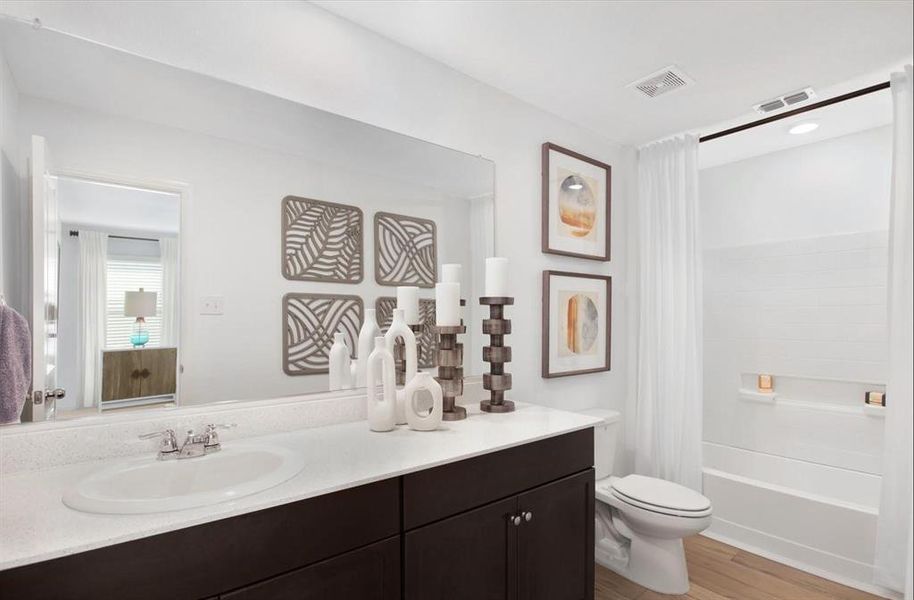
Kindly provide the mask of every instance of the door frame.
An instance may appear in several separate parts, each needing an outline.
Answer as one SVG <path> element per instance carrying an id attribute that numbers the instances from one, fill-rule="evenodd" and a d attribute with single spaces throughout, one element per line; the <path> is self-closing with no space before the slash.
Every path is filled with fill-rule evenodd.
<path id="1" fill-rule="evenodd" d="M 175 405 L 182 406 L 181 394 L 183 367 L 183 356 L 184 324 L 183 314 L 188 306 L 189 291 L 184 275 L 187 271 L 189 247 L 186 241 L 186 233 L 190 223 L 190 213 L 189 209 L 192 187 L 189 183 L 173 180 L 133 176 L 116 173 L 68 168 L 59 168 L 49 174 L 55 177 L 62 177 L 103 184 L 125 186 L 179 195 L 179 225 L 178 229 L 179 249 L 178 274 L 178 291 L 179 307 L 177 319 L 178 327 Z"/>

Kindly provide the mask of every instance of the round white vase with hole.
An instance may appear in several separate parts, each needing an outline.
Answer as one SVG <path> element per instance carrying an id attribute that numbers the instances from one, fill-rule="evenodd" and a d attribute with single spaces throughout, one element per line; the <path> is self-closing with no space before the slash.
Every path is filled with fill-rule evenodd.
<path id="1" fill-rule="evenodd" d="M 407 423 L 410 428 L 417 431 L 431 431 L 437 429 L 442 420 L 443 412 L 443 396 L 441 387 L 429 373 L 421 372 L 415 375 L 407 384 L 403 392 Z M 433 405 L 429 408 L 419 406 L 420 395 L 423 391 L 429 394 Z"/>
<path id="2" fill-rule="evenodd" d="M 385 337 L 377 336 L 375 340 L 375 345 L 366 362 L 367 402 L 367 411 L 369 426 L 372 431 L 383 432 L 392 430 L 396 427 L 397 394 L 395 383 L 395 371 L 393 354 L 386 347 Z M 381 384 L 381 394 L 377 393 L 379 380 Z"/>

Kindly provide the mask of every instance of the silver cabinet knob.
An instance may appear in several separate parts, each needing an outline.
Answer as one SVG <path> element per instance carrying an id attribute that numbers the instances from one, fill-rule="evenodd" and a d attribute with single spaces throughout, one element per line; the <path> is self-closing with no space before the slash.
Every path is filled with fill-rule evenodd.
<path id="1" fill-rule="evenodd" d="M 519 526 L 522 522 L 521 516 L 517 515 L 510 519 L 514 526 Z"/>
<path id="2" fill-rule="evenodd" d="M 524 521 L 528 522 L 532 521 L 533 517 L 533 516 L 532 512 L 528 511 L 526 511 L 523 515 Z"/>

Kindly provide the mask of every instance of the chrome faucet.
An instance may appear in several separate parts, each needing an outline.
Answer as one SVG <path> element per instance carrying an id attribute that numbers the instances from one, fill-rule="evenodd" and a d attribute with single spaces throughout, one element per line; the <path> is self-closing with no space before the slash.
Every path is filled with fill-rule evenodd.
<path id="1" fill-rule="evenodd" d="M 194 458 L 222 450 L 217 429 L 233 429 L 237 424 L 208 424 L 202 434 L 195 434 L 193 429 L 187 430 L 184 442 L 179 447 L 174 430 L 172 429 L 140 435 L 138 439 L 152 439 L 158 437 L 162 438 L 159 446 L 157 460 L 181 459 Z"/>

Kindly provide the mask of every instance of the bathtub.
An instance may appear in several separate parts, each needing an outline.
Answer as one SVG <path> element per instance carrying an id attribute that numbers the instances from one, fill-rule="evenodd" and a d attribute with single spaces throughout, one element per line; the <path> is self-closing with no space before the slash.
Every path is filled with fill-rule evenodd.
<path id="1" fill-rule="evenodd" d="M 705 535 L 746 550 L 844 584 L 889 598 L 897 596 L 872 584 L 874 551 L 881 479 L 879 475 L 818 464 L 709 442 L 703 444 L 703 492 L 712 500 L 714 511 L 713 522 Z"/>

